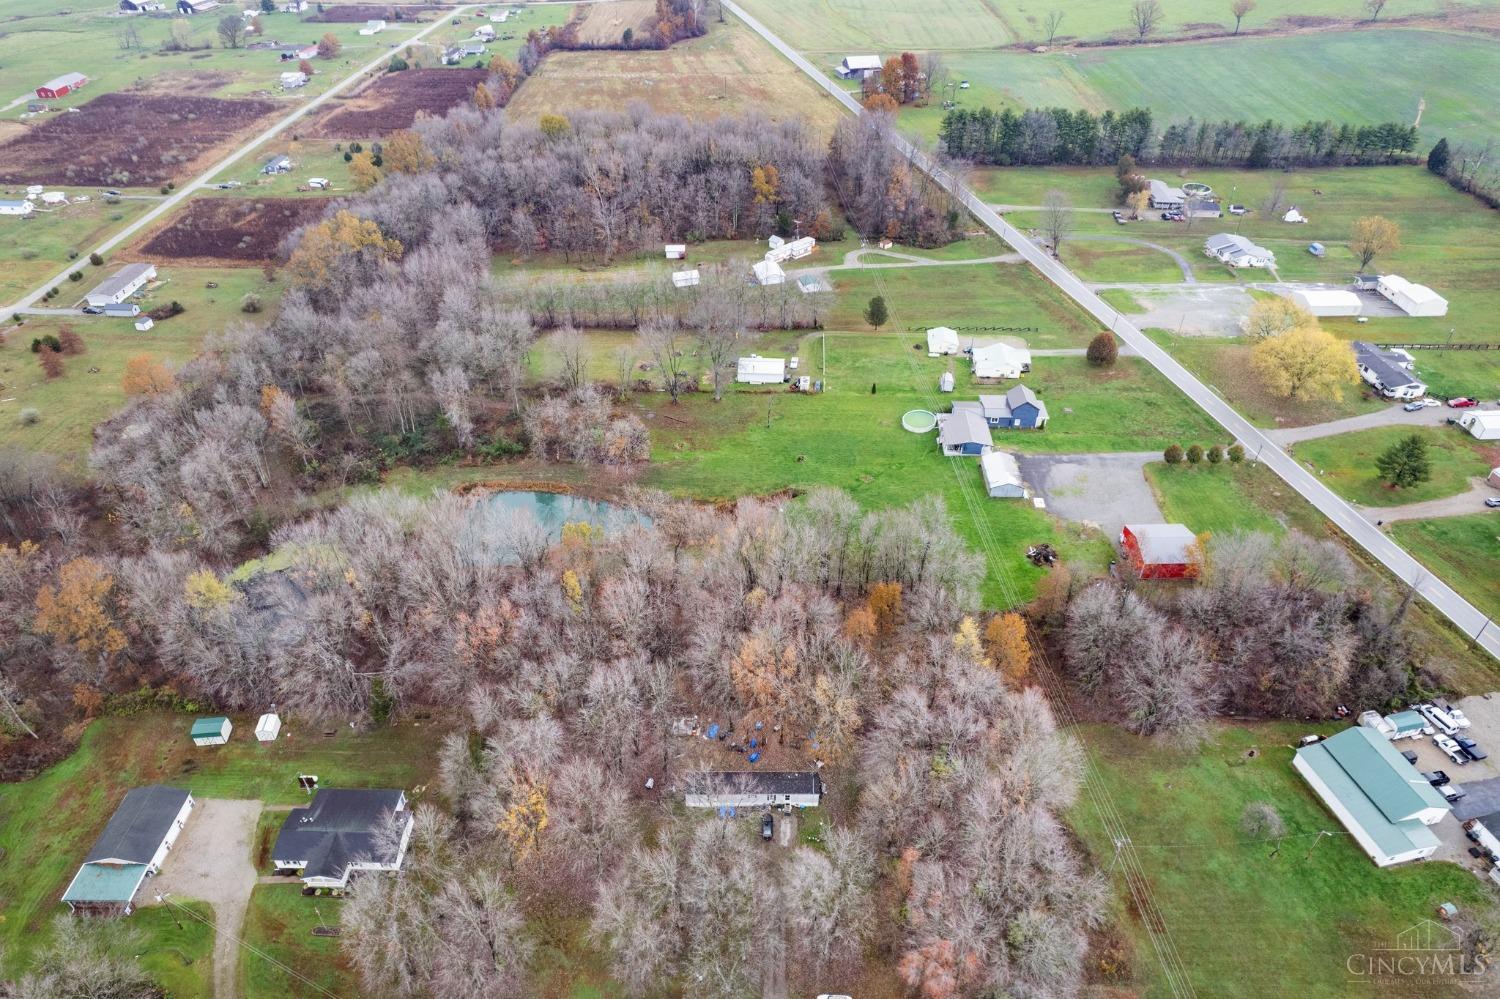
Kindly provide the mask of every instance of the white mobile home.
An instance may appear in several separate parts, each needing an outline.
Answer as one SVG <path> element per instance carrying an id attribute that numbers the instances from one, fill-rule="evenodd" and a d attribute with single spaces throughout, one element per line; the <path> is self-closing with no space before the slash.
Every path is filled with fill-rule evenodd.
<path id="1" fill-rule="evenodd" d="M 87 294 L 86 299 L 88 305 L 101 308 L 110 305 L 120 304 L 135 294 L 157 276 L 156 268 L 152 264 L 139 263 L 127 265 L 97 285 Z"/>
<path id="2" fill-rule="evenodd" d="M 127 792 L 62 897 L 73 912 L 113 915 L 129 915 L 133 909 L 135 896 L 146 878 L 157 873 L 188 819 L 195 802 L 189 791 L 157 785 L 132 788 Z"/>
<path id="3" fill-rule="evenodd" d="M 762 286 L 778 285 L 785 282 L 785 272 L 777 261 L 769 260 L 762 260 L 752 264 L 752 275 L 756 283 Z"/>
<path id="4" fill-rule="evenodd" d="M 33 203 L 29 200 L 0 200 L 0 215 L 24 216 L 30 215 L 34 208 Z"/>
<path id="5" fill-rule="evenodd" d="M 756 355 L 738 358 L 736 381 L 745 384 L 780 384 L 785 381 L 785 358 L 763 357 Z"/>
<path id="6" fill-rule="evenodd" d="M 1470 411 L 1459 417 L 1459 426 L 1468 431 L 1474 438 L 1482 440 L 1489 440 L 1500 439 L 1500 410 L 1485 410 L 1481 411 Z"/>
<path id="7" fill-rule="evenodd" d="M 996 343 L 988 346 L 972 348 L 973 375 L 977 378 L 1007 379 L 1018 378 L 1031 367 L 1031 358 L 1029 350 L 1022 348 L 1017 348 L 1004 343 Z"/>
<path id="8" fill-rule="evenodd" d="M 700 275 L 697 269 L 673 272 L 671 276 L 673 286 L 680 289 L 697 286 L 700 282 Z"/>
<path id="9" fill-rule="evenodd" d="M 687 807 L 732 808 L 739 807 L 754 808 L 780 805 L 796 807 L 815 807 L 820 804 L 823 788 L 819 774 L 815 772 L 711 772 L 690 774 L 686 781 L 684 802 Z"/>
<path id="10" fill-rule="evenodd" d="M 684 244 L 664 244 L 665 258 L 669 260 L 678 260 L 685 259 L 687 252 L 687 246 Z"/>
<path id="11" fill-rule="evenodd" d="M 362 36 L 372 36 L 384 30 L 387 23 L 383 20 L 368 20 L 358 33 Z"/>

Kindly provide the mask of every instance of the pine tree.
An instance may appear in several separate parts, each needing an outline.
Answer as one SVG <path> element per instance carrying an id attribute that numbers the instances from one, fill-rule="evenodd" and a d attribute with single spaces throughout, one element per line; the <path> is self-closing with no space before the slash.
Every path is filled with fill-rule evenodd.
<path id="1" fill-rule="evenodd" d="M 1446 138 L 1442 138 L 1434 146 L 1429 153 L 1427 159 L 1427 169 L 1434 174 L 1446 177 L 1450 161 L 1449 145 Z"/>
<path id="2" fill-rule="evenodd" d="M 864 317 L 869 324 L 877 330 L 889 320 L 888 310 L 883 297 L 877 295 L 872 298 L 864 312 Z"/>
<path id="3" fill-rule="evenodd" d="M 1421 436 L 1414 434 L 1397 441 L 1376 458 L 1376 467 L 1382 480 L 1396 488 L 1407 488 L 1430 479 L 1432 474 L 1430 457 L 1427 452 L 1427 444 Z"/>

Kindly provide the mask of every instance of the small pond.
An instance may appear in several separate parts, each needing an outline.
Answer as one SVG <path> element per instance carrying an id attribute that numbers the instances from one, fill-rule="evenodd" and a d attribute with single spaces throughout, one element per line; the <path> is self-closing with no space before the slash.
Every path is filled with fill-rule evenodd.
<path id="1" fill-rule="evenodd" d="M 504 491 L 491 494 L 486 501 L 492 513 L 502 516 L 529 515 L 544 530 L 551 541 L 559 540 L 564 524 L 586 522 L 610 535 L 614 535 L 634 526 L 650 526 L 652 522 L 647 515 L 626 507 L 570 494 L 530 491 Z"/>

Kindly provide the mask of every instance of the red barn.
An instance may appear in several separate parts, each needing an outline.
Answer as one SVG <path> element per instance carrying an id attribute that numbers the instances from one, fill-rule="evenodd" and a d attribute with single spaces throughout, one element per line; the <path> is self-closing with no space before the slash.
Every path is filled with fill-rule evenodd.
<path id="1" fill-rule="evenodd" d="M 88 81 L 87 77 L 82 73 L 72 72 L 54 79 L 38 87 L 35 92 L 38 98 L 53 99 L 62 97 L 86 85 Z"/>
<path id="2" fill-rule="evenodd" d="M 1140 579 L 1197 578 L 1201 565 L 1201 556 L 1197 537 L 1186 526 L 1179 524 L 1127 524 L 1122 527 L 1119 543 L 1127 559 Z"/>

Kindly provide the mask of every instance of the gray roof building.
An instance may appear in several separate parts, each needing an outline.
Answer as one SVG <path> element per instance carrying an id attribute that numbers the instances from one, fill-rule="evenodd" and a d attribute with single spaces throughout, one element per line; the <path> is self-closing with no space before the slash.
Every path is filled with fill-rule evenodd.
<path id="1" fill-rule="evenodd" d="M 189 797 L 189 791 L 158 785 L 149 785 L 128 791 L 86 858 L 85 863 L 108 861 L 141 864 L 150 863 Z"/>
<path id="2" fill-rule="evenodd" d="M 1406 386 L 1423 385 L 1409 366 L 1410 362 L 1405 356 L 1365 341 L 1355 341 L 1352 345 L 1357 365 L 1364 380 L 1383 392 L 1394 392 Z"/>
<path id="3" fill-rule="evenodd" d="M 344 885 L 351 868 L 394 869 L 400 866 L 412 820 L 403 791 L 382 789 L 321 789 L 309 807 L 293 809 L 284 821 L 273 851 L 273 861 L 279 869 L 300 869 L 304 880 Z M 392 817 L 404 825 L 399 836 L 388 835 Z"/>

